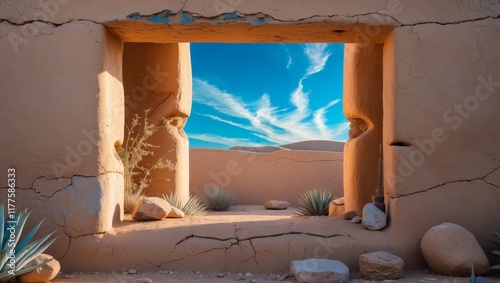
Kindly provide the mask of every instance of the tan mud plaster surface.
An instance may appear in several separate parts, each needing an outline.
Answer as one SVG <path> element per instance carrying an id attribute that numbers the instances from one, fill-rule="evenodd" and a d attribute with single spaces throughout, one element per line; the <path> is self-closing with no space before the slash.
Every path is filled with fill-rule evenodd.
<path id="1" fill-rule="evenodd" d="M 184 219 L 170 219 L 152 222 L 133 222 L 127 221 L 107 234 L 84 236 L 72 240 L 64 260 L 63 271 L 126 271 L 131 268 L 142 271 L 172 270 L 187 271 L 191 270 L 206 271 L 269 272 L 287 272 L 291 260 L 310 257 L 335 258 L 344 262 L 352 268 L 357 269 L 359 255 L 366 250 L 392 250 L 386 234 L 382 232 L 373 232 L 363 229 L 361 225 L 330 217 L 302 217 L 294 216 L 293 209 L 278 211 L 265 210 L 263 206 L 237 206 L 226 212 L 210 212 L 206 215 L 189 217 Z M 394 250 L 394 254 L 401 254 Z"/>

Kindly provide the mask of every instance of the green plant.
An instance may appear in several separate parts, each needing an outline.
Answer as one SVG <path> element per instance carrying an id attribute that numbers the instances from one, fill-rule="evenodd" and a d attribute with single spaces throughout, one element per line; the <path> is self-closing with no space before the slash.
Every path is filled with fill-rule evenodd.
<path id="1" fill-rule="evenodd" d="M 491 254 L 496 255 L 494 256 L 500 257 L 500 232 L 499 234 L 496 230 L 495 233 L 498 239 L 496 240 L 490 241 L 494 243 L 495 243 L 497 247 L 495 249 L 491 250 Z M 500 264 L 492 266 L 491 265 L 490 269 L 500 270 Z"/>
<path id="2" fill-rule="evenodd" d="M 35 241 L 30 242 L 34 235 L 41 225 L 43 221 L 38 223 L 20 242 L 21 235 L 27 219 L 31 213 L 26 210 L 22 211 L 13 220 L 10 213 L 4 217 L 4 205 L 0 202 L 0 214 L 1 218 L 0 225 L 0 268 L 0 282 L 6 282 L 15 277 L 34 270 L 39 267 L 45 264 L 50 260 L 43 261 L 33 267 L 24 268 L 26 264 L 35 258 L 51 245 L 55 240 L 55 238 L 48 240 L 55 232 L 50 233 Z"/>
<path id="3" fill-rule="evenodd" d="M 147 156 L 152 156 L 155 154 L 150 149 L 159 147 L 146 142 L 157 130 L 157 126 L 148 122 L 148 117 L 149 110 L 145 110 L 145 114 L 142 118 L 136 114 L 132 121 L 130 127 L 127 127 L 128 131 L 128 136 L 123 146 L 118 149 L 118 153 L 124 165 L 124 211 L 127 213 L 132 212 L 137 202 L 142 196 L 145 190 L 151 182 L 150 174 L 153 169 L 173 169 L 173 165 L 169 160 L 164 157 L 158 159 L 151 167 L 146 167 L 140 163 Z"/>
<path id="4" fill-rule="evenodd" d="M 298 209 L 297 214 L 305 216 L 323 216 L 328 215 L 329 211 L 329 205 L 332 200 L 332 196 L 331 192 L 327 192 L 323 189 L 318 190 L 314 189 L 307 192 L 301 195 L 299 199 L 299 205 Z"/>
<path id="5" fill-rule="evenodd" d="M 172 193 L 168 194 L 170 195 L 165 195 L 163 196 L 166 201 L 172 206 L 179 209 L 184 212 L 185 215 L 193 215 L 200 214 L 206 211 L 206 209 L 199 197 L 192 195 L 190 197 L 186 203 L 184 205 L 183 203 L 179 197 L 176 194 Z"/>
<path id="6" fill-rule="evenodd" d="M 237 199 L 227 190 L 219 188 L 220 187 L 216 187 L 211 190 L 205 190 L 204 195 L 207 201 L 207 205 L 208 209 L 216 211 L 223 211 L 228 210 L 230 206 L 235 205 L 238 203 Z"/>
<path id="7" fill-rule="evenodd" d="M 474 283 L 476 278 L 475 275 L 474 269 L 474 265 L 472 262 L 471 270 L 471 274 L 469 279 L 469 283 Z"/>

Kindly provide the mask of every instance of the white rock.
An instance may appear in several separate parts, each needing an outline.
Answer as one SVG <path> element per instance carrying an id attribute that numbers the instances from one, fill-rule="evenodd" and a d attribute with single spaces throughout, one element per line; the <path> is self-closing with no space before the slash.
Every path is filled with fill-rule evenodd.
<path id="1" fill-rule="evenodd" d="M 368 203 L 364 206 L 363 211 L 363 215 L 362 222 L 365 228 L 373 231 L 380 230 L 386 226 L 386 214 L 379 209 L 372 203 Z"/>
<path id="2" fill-rule="evenodd" d="M 264 206 L 266 209 L 277 210 L 283 210 L 287 209 L 291 205 L 288 201 L 270 200 L 264 204 Z"/>
<path id="3" fill-rule="evenodd" d="M 21 275 L 16 278 L 17 282 L 22 283 L 32 283 L 45 282 L 49 282 L 56 277 L 60 270 L 60 263 L 51 256 L 46 254 L 40 254 L 31 261 L 26 264 L 24 268 L 27 268 L 35 265 L 45 260 L 52 259 L 47 263 L 30 272 Z"/>
<path id="4" fill-rule="evenodd" d="M 175 207 L 171 206 L 171 210 L 167 216 L 167 218 L 184 218 L 185 216 L 184 212 L 181 210 Z"/>
<path id="5" fill-rule="evenodd" d="M 290 271 L 292 275 L 296 278 L 298 282 L 307 282 L 311 283 L 320 282 L 347 282 L 349 278 L 349 268 L 345 264 L 341 262 L 336 260 L 322 259 L 308 259 L 306 260 L 295 260 L 291 262 Z"/>
<path id="6" fill-rule="evenodd" d="M 483 250 L 472 233 L 463 227 L 459 225 L 451 223 L 444 223 L 433 227 L 426 232 L 423 237 L 421 243 L 421 247 L 422 253 L 428 265 L 433 271 L 444 275 L 459 276 L 469 276 L 471 272 L 471 265 L 474 264 L 474 270 L 477 275 L 481 275 L 487 272 L 489 267 L 489 262 Z"/>
<path id="7" fill-rule="evenodd" d="M 137 270 L 135 269 L 129 269 L 128 272 L 130 274 L 136 274 L 137 272 Z"/>
<path id="8" fill-rule="evenodd" d="M 154 197 L 145 197 L 138 201 L 134 209 L 132 214 L 132 218 L 137 221 L 154 220 L 160 220 L 164 218 L 169 214 L 171 210 L 171 206 L 162 198 Z"/>
<path id="9" fill-rule="evenodd" d="M 351 221 L 353 223 L 360 223 L 362 222 L 362 218 L 358 216 L 356 216 L 352 218 Z"/>
<path id="10" fill-rule="evenodd" d="M 362 276 L 367 279 L 372 280 L 393 280 L 401 278 L 403 274 L 404 261 L 399 257 L 392 254 L 388 252 L 382 251 L 377 251 L 375 252 L 367 253 L 360 255 L 359 260 L 359 265 Z"/>
<path id="11" fill-rule="evenodd" d="M 140 278 L 132 280 L 132 283 L 153 283 L 152 279 L 148 278 Z"/>

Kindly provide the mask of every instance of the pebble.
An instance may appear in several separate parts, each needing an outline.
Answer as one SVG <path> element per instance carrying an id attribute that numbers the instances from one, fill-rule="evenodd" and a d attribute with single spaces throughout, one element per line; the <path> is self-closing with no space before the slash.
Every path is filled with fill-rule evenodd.
<path id="1" fill-rule="evenodd" d="M 137 272 L 137 270 L 133 269 L 129 269 L 128 272 L 130 274 L 136 274 Z"/>
<path id="2" fill-rule="evenodd" d="M 362 218 L 358 216 L 356 216 L 352 218 L 351 221 L 353 223 L 360 223 L 362 222 Z"/>
<path id="3" fill-rule="evenodd" d="M 153 283 L 153 281 L 149 278 L 137 278 L 139 279 L 135 279 L 131 282 L 134 283 Z"/>
<path id="4" fill-rule="evenodd" d="M 252 273 L 248 272 L 244 275 L 247 277 L 251 277 L 254 275 Z"/>

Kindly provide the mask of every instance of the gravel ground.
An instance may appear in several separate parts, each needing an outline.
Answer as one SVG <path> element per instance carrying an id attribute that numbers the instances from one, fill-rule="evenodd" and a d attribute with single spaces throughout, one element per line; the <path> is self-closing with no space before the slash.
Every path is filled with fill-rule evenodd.
<path id="1" fill-rule="evenodd" d="M 163 271 L 159 272 L 140 272 L 135 274 L 123 273 L 82 273 L 60 274 L 52 281 L 59 283 L 86 283 L 90 282 L 95 283 L 148 283 L 152 282 L 156 283 L 177 282 L 274 282 L 297 282 L 293 277 L 285 273 L 257 274 L 245 273 L 247 274 L 226 272 L 184 272 Z M 386 280 L 381 282 L 406 282 L 429 283 L 437 282 L 462 283 L 468 283 L 470 278 L 462 277 L 451 277 L 438 275 L 426 270 L 418 270 L 414 271 L 406 271 L 403 278 L 396 280 Z M 359 272 L 351 272 L 351 278 L 348 282 L 358 283 L 375 282 L 361 279 Z M 500 275 L 484 277 L 482 282 L 500 282 Z"/>

